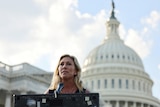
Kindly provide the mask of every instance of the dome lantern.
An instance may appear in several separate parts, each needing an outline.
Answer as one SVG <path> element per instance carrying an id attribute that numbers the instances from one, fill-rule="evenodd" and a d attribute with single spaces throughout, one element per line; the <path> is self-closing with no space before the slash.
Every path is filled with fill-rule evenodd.
<path id="1" fill-rule="evenodd" d="M 112 10 L 111 15 L 109 21 L 106 22 L 107 35 L 106 36 L 104 40 L 105 41 L 107 39 L 111 39 L 112 38 L 116 39 L 120 39 L 118 31 L 119 24 L 120 24 L 118 20 L 116 19 L 114 10 L 115 8 L 115 6 L 113 0 L 112 1 Z"/>

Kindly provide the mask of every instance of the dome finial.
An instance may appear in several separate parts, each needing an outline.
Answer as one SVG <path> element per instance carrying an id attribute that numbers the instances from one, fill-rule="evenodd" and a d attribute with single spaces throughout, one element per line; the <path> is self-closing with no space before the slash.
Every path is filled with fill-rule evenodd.
<path id="1" fill-rule="evenodd" d="M 112 7 L 114 11 L 115 6 L 113 0 L 112 1 Z"/>
<path id="2" fill-rule="evenodd" d="M 113 0 L 112 1 L 112 8 L 111 17 L 109 18 L 113 18 L 116 19 L 114 13 L 115 5 Z"/>

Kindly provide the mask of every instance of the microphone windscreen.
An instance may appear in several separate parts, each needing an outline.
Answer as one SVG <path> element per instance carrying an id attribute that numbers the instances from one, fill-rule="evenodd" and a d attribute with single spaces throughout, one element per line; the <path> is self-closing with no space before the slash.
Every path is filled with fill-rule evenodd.
<path id="1" fill-rule="evenodd" d="M 63 83 L 59 83 L 57 88 L 56 91 L 57 93 L 61 93 L 60 92 L 64 86 L 64 84 Z"/>

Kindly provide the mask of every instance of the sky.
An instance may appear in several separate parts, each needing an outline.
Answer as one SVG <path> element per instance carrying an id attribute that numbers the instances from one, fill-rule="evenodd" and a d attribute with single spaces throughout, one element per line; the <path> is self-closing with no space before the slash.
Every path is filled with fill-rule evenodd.
<path id="1" fill-rule="evenodd" d="M 105 24 L 110 16 L 111 8 L 111 0 L 1 0 L 0 3 L 0 61 L 8 65 L 12 66 L 23 63 L 28 63 L 33 65 L 46 71 L 53 72 L 60 56 L 67 53 L 73 55 L 77 57 L 82 68 L 85 58 L 92 49 L 101 44 L 106 35 L 106 28 Z M 141 58 L 143 62 L 145 70 L 150 76 L 154 83 L 153 88 L 153 95 L 160 99 L 160 50 L 159 52 L 160 44 L 160 5 L 160 0 L 114 0 L 115 4 L 115 15 L 120 23 L 119 30 L 120 37 L 124 40 L 124 43 L 136 51 Z"/>

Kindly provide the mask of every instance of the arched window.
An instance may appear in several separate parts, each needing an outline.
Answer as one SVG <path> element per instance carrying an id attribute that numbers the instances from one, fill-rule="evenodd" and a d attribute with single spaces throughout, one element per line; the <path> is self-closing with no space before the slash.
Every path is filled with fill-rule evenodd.
<path id="1" fill-rule="evenodd" d="M 104 87 L 107 88 L 107 79 L 105 79 L 104 82 Z"/>
<path id="2" fill-rule="evenodd" d="M 114 88 L 114 79 L 112 79 L 112 88 Z"/>
<path id="3" fill-rule="evenodd" d="M 100 89 L 100 80 L 98 80 L 97 86 L 98 84 L 98 89 Z"/>
<path id="4" fill-rule="evenodd" d="M 133 79 L 132 84 L 132 88 L 135 89 L 135 81 Z"/>
<path id="5" fill-rule="evenodd" d="M 120 78 L 119 81 L 119 88 L 122 88 L 122 82 Z"/>
<path id="6" fill-rule="evenodd" d="M 125 56 L 123 54 L 123 59 L 125 59 Z"/>
<path id="7" fill-rule="evenodd" d="M 101 55 L 101 59 L 103 59 L 103 55 Z"/>
<path id="8" fill-rule="evenodd" d="M 113 60 L 114 56 L 112 53 L 112 58 Z"/>
<path id="9" fill-rule="evenodd" d="M 139 92 L 141 89 L 141 83 L 139 81 L 138 84 Z"/>
<path id="10" fill-rule="evenodd" d="M 130 56 L 128 56 L 128 60 L 130 60 Z"/>
<path id="11" fill-rule="evenodd" d="M 130 81 L 126 80 L 126 89 L 130 88 L 129 87 L 129 82 Z"/>
<path id="12" fill-rule="evenodd" d="M 119 59 L 119 55 L 117 55 L 117 59 Z"/>

